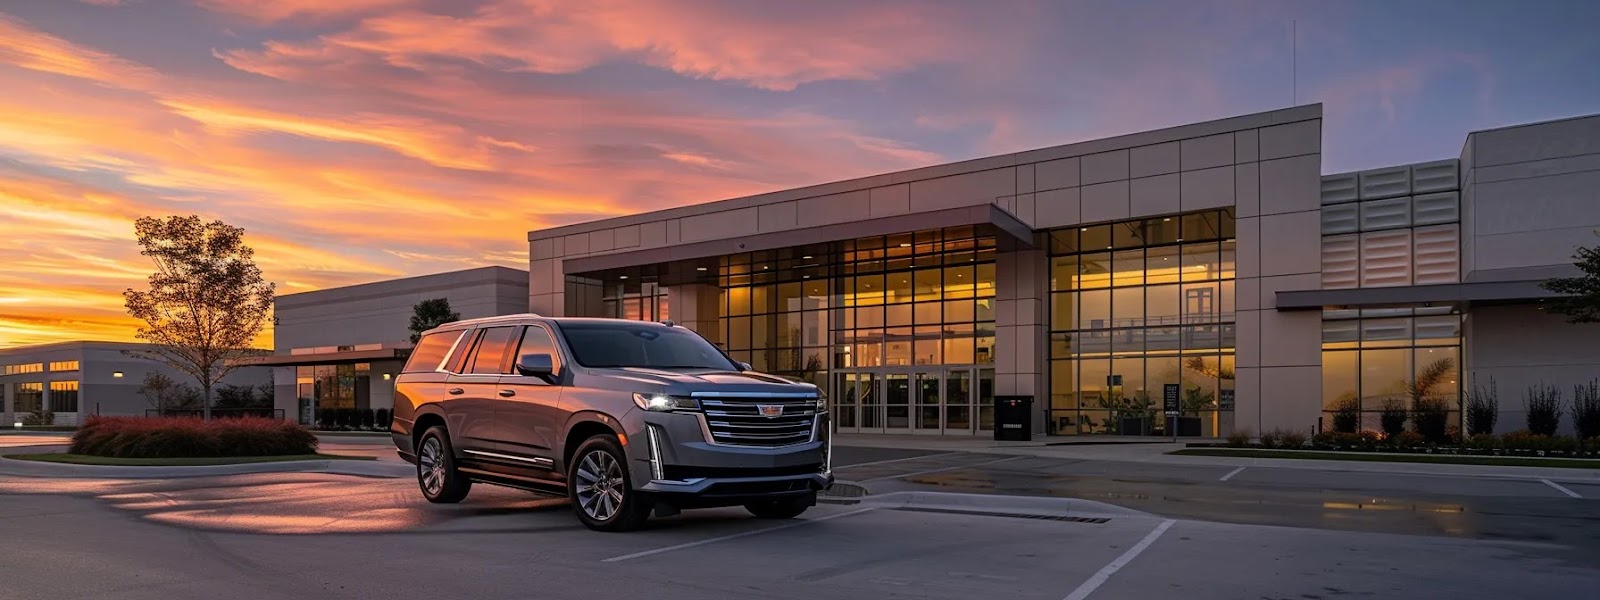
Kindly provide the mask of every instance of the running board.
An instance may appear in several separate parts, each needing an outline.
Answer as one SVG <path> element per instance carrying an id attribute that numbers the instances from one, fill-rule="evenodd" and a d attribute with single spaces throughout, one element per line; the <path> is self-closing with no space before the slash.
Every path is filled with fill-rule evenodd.
<path id="1" fill-rule="evenodd" d="M 540 493 L 566 497 L 567 489 L 563 482 L 504 473 L 464 466 L 460 466 L 456 469 L 473 480 Z"/>

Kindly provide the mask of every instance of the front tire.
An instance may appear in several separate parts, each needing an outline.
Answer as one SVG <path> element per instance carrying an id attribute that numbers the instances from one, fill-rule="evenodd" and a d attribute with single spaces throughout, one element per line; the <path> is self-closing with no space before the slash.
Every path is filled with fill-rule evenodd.
<path id="1" fill-rule="evenodd" d="M 434 426 L 425 431 L 417 448 L 417 474 L 419 487 L 428 502 L 446 504 L 461 502 L 471 490 L 471 482 L 458 471 L 447 431 L 441 426 Z"/>
<path id="2" fill-rule="evenodd" d="M 632 489 L 626 455 L 614 436 L 603 435 L 589 438 L 579 446 L 568 466 L 568 494 L 577 517 L 589 529 L 605 532 L 622 532 L 637 529 L 647 520 L 652 509 L 651 502 Z"/>
<path id="3" fill-rule="evenodd" d="M 807 511 L 811 506 L 815 505 L 816 497 L 814 493 L 798 496 L 781 498 L 750 503 L 745 505 L 746 510 L 756 517 L 764 519 L 791 519 L 797 517 Z"/>

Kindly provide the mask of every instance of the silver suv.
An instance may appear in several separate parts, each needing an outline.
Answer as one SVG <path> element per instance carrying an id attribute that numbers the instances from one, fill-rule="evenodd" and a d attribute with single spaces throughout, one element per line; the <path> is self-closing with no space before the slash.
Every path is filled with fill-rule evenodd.
<path id="1" fill-rule="evenodd" d="M 814 385 L 753 372 L 692 331 L 674 324 L 610 319 L 547 318 L 529 314 L 454 322 L 424 333 L 395 384 L 392 437 L 400 455 L 416 465 L 420 490 L 430 502 L 453 503 L 465 499 L 474 481 L 569 497 L 577 517 L 592 530 L 623 531 L 638 528 L 651 515 L 670 516 L 682 509 L 741 505 L 759 518 L 793 519 L 815 504 L 817 492 L 831 485 L 829 430 L 825 401 Z"/>

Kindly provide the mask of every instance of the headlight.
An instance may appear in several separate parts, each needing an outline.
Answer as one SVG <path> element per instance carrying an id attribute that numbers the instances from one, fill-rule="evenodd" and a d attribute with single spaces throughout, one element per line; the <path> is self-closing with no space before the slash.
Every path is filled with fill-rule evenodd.
<path id="1" fill-rule="evenodd" d="M 670 396 L 662 394 L 647 394 L 635 393 L 633 397 L 635 403 L 639 408 L 650 411 L 663 412 L 669 412 L 683 410 L 698 410 L 700 406 L 698 400 L 684 397 Z"/>

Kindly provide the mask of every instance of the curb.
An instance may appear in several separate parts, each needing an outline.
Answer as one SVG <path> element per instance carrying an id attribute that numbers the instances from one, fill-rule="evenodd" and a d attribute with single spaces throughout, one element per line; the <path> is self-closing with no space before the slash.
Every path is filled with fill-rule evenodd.
<path id="1" fill-rule="evenodd" d="M 412 465 L 400 463 L 360 460 L 318 460 L 199 466 L 120 466 L 64 464 L 8 459 L 0 459 L 0 475 L 28 477 L 116 479 L 158 479 L 200 477 L 265 473 L 302 472 L 385 478 L 409 478 L 414 473 Z"/>

